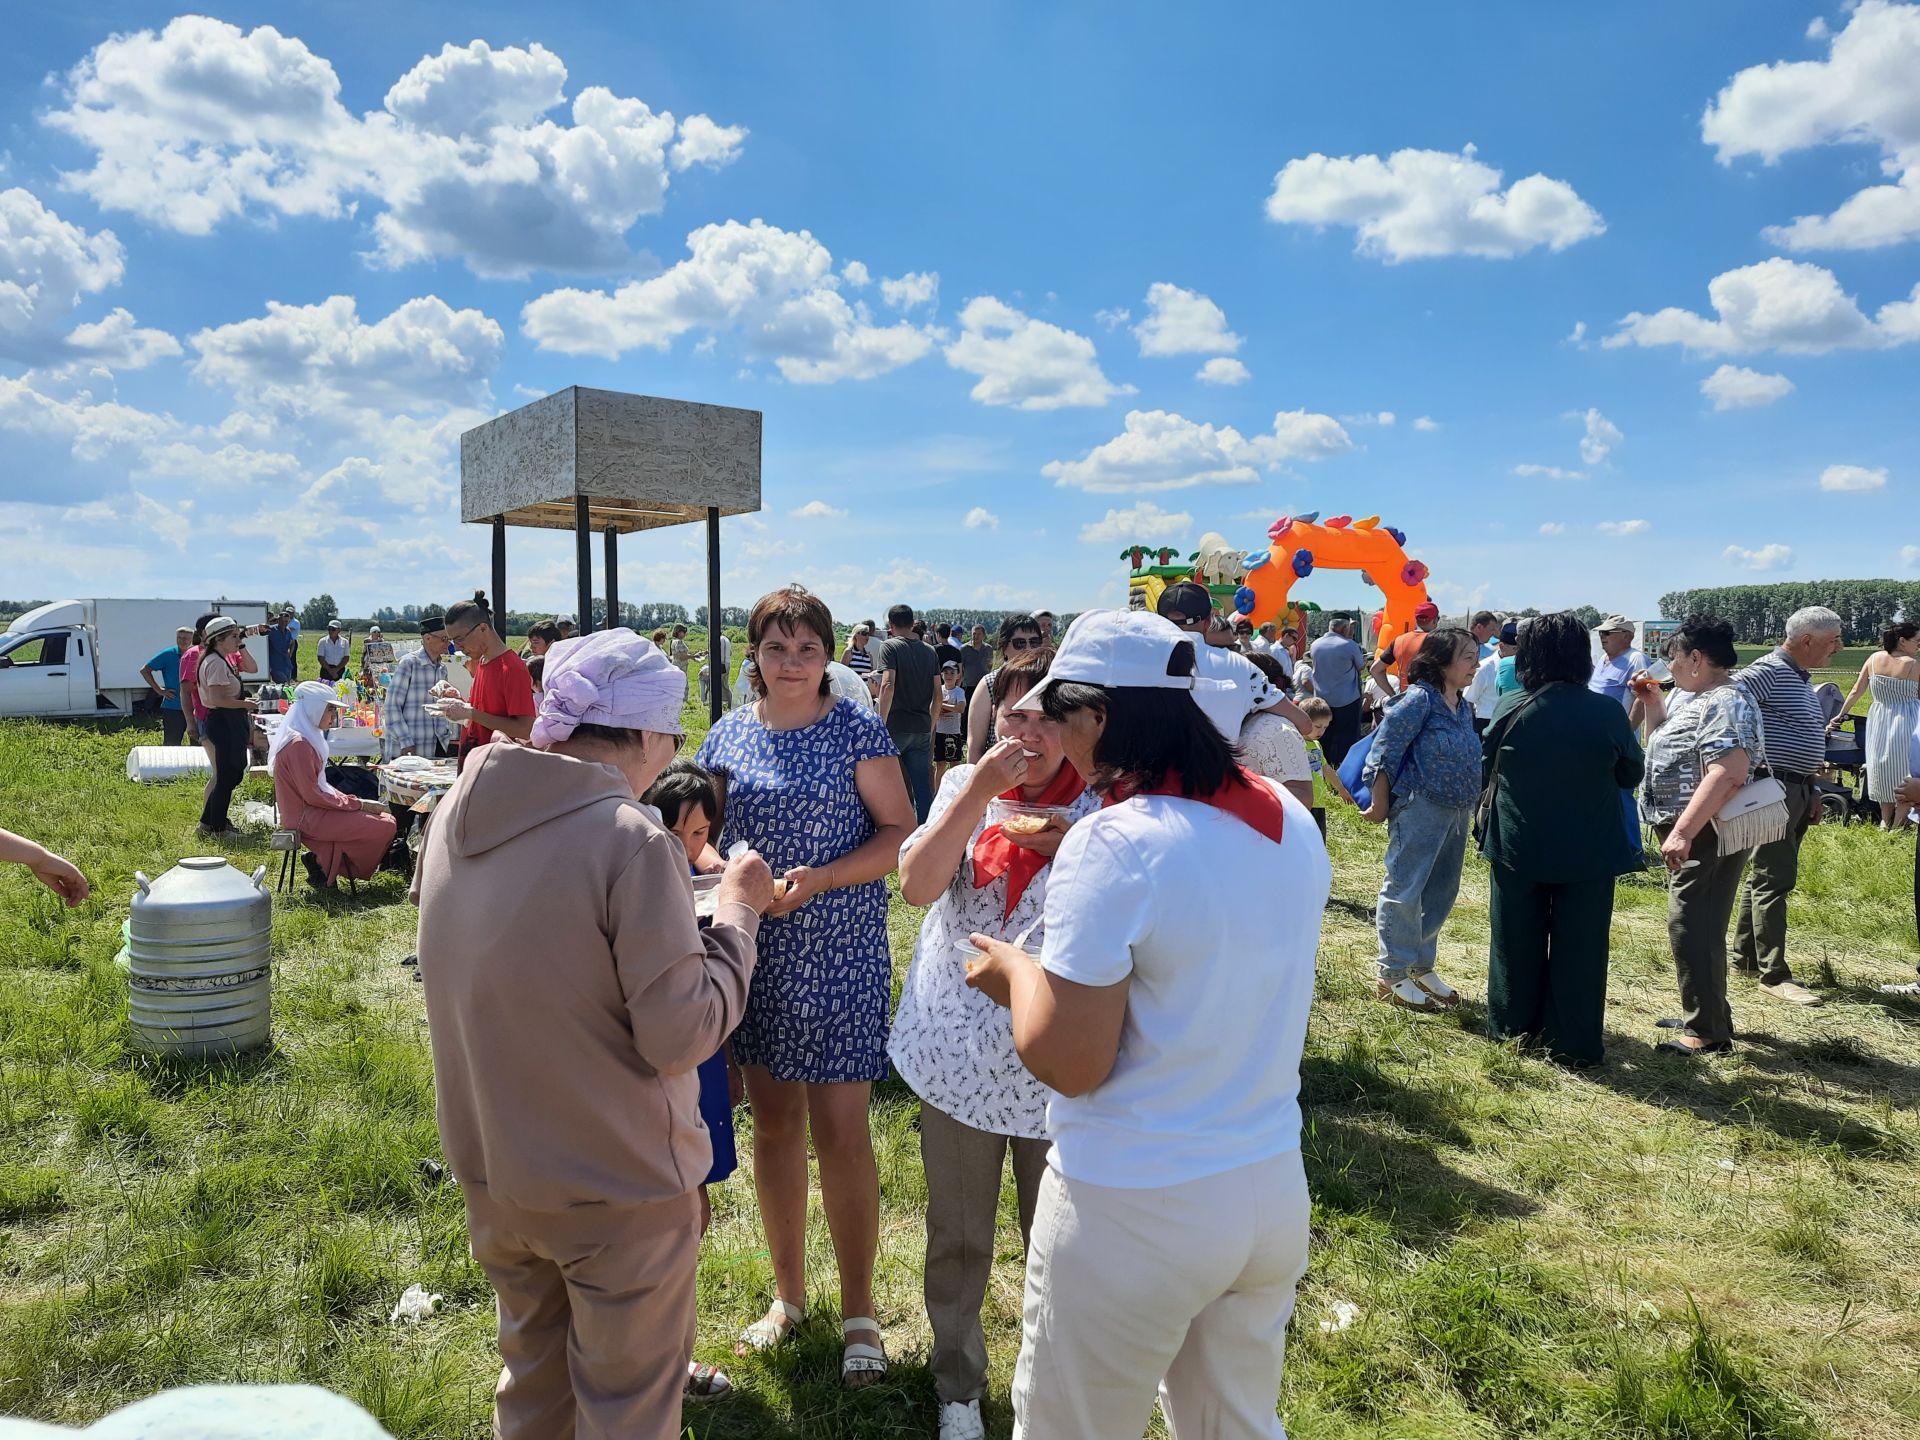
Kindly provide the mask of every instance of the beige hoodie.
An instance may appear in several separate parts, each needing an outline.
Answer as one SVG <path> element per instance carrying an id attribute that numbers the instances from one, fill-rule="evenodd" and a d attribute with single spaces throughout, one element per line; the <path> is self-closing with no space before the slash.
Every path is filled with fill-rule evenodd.
<path id="1" fill-rule="evenodd" d="M 753 967 L 758 916 L 745 905 L 725 905 L 707 931 L 697 929 L 686 852 L 613 768 L 510 743 L 480 749 L 432 819 L 415 883 L 420 906 L 418 951 L 431 1031 L 440 1132 L 452 1171 L 481 1200 L 522 1212 L 520 1229 L 556 1239 L 618 1236 L 644 1231 L 704 1180 L 711 1164 L 711 1144 L 699 1114 L 696 1067 L 718 1049 L 740 1020 Z"/>

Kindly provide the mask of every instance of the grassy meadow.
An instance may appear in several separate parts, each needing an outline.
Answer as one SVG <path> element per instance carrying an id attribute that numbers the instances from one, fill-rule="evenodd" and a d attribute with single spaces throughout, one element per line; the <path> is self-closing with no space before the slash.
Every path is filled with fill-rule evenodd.
<path id="1" fill-rule="evenodd" d="M 1920 1005 L 1878 997 L 1875 984 L 1908 976 L 1917 955 L 1908 898 L 1913 840 L 1859 827 L 1811 834 L 1791 923 L 1798 968 L 1831 1002 L 1810 1012 L 1779 1005 L 1736 980 L 1741 1049 L 1698 1064 L 1652 1054 L 1652 1021 L 1675 1006 L 1660 880 L 1623 881 L 1615 921 L 1608 1063 L 1578 1076 L 1482 1038 L 1477 1005 L 1437 1019 L 1393 1011 L 1368 999 L 1380 834 L 1345 814 L 1334 820 L 1335 871 L 1303 1076 L 1314 1228 L 1281 1404 L 1291 1434 L 1309 1440 L 1610 1436 L 1636 1440 L 1886 1440 L 1920 1433 Z M 0 722 L 0 821 L 74 858 L 95 882 L 91 900 L 69 913 L 16 868 L 0 876 L 0 1412 L 81 1425 L 153 1389 L 195 1382 L 304 1380 L 353 1396 L 399 1437 L 484 1437 L 495 1373 L 491 1293 L 467 1253 L 459 1191 L 424 1178 L 419 1162 L 439 1155 L 421 991 L 397 962 L 412 947 L 413 913 L 395 876 L 346 894 L 275 896 L 275 1044 L 263 1054 L 215 1067 L 156 1063 L 129 1050 L 117 947 L 136 868 L 154 876 L 193 852 L 199 785 L 136 788 L 122 778 L 124 752 L 158 728 Z M 872 1114 L 884 1195 L 877 1305 L 896 1365 L 886 1383 L 854 1396 L 838 1387 L 838 1310 L 826 1233 L 815 1196 L 808 1322 L 796 1342 L 761 1359 L 733 1360 L 732 1337 L 764 1309 L 772 1280 L 746 1173 L 716 1189 L 700 1284 L 700 1356 L 725 1364 L 739 1386 L 733 1398 L 686 1410 L 690 1435 L 863 1440 L 934 1433 L 919 1276 L 925 1199 L 911 1094 L 894 1082 L 877 1088 Z M 1021 1294 L 1020 1244 L 1008 1206 L 986 1318 L 994 1371 L 989 1432 L 1005 1436 Z M 1474 1002 L 1485 993 L 1485 871 L 1473 862 L 1443 943 L 1443 970 Z M 414 1282 L 446 1296 L 443 1310 L 415 1327 L 388 1323 L 394 1300 Z M 273 860 L 257 828 L 224 847 L 243 870 Z M 894 902 L 895 967 L 904 970 L 920 913 Z M 1283 897 L 1221 897 L 1249 918 Z"/>

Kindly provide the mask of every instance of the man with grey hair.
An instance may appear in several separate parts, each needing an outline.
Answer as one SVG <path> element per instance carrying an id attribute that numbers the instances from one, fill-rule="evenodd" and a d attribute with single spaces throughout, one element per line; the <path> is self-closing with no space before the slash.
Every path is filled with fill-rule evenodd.
<path id="1" fill-rule="evenodd" d="M 1821 998 L 1794 981 L 1787 957 L 1787 904 L 1797 884 L 1799 852 L 1805 830 L 1820 818 L 1815 778 L 1825 764 L 1825 716 L 1811 682 L 1810 672 L 1829 664 L 1842 645 L 1842 620 L 1832 609 L 1806 606 L 1789 617 L 1783 644 L 1738 672 L 1733 682 L 1761 712 L 1763 753 L 1770 772 L 1784 786 L 1790 822 L 1785 837 L 1752 850 L 1751 868 L 1738 913 L 1734 969 L 1758 978 L 1762 990 L 1778 999 L 1805 1006 L 1819 1005 Z"/>
<path id="2" fill-rule="evenodd" d="M 1320 741 L 1325 757 L 1336 769 L 1358 739 L 1362 695 L 1367 669 L 1365 654 L 1352 638 L 1353 620 L 1347 615 L 1332 616 L 1329 630 L 1312 642 L 1307 657 L 1313 671 L 1315 694 L 1332 708 L 1332 718 Z"/>

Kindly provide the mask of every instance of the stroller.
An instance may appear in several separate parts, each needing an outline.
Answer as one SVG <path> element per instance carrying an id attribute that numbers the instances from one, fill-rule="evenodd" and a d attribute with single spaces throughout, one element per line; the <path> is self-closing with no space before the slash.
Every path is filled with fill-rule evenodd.
<path id="1" fill-rule="evenodd" d="M 1826 735 L 1826 768 L 1814 785 L 1823 823 L 1847 823 L 1856 818 L 1871 821 L 1878 819 L 1877 802 L 1868 794 L 1865 767 L 1865 716 L 1853 716 Z M 1816 688 L 1824 718 L 1829 721 L 1839 714 L 1846 698 L 1839 685 L 1829 682 Z"/>

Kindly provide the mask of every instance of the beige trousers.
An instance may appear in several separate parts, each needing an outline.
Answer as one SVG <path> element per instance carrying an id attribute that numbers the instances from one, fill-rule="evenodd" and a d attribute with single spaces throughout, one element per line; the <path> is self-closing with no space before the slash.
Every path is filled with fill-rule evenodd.
<path id="1" fill-rule="evenodd" d="M 1043 1180 L 1028 1261 L 1021 1349 L 1014 1382 L 1015 1440 L 1123 1440 L 1143 1434 L 1157 1393 L 1175 1440 L 1286 1440 L 1277 1412 L 1286 1328 L 1306 1264 L 1310 1204 L 1300 1153 L 1295 1152 L 1184 1184 L 1148 1189 L 1115 1189 L 1065 1179 L 1051 1167 Z"/>
<path id="2" fill-rule="evenodd" d="M 1027 1245 L 1051 1142 L 1038 1138 L 1014 1138 L 977 1129 L 922 1101 L 920 1116 L 921 1148 L 928 1192 L 924 1296 L 933 1336 L 930 1364 L 942 1404 L 977 1400 L 985 1393 L 988 1361 L 980 1311 L 993 1270 L 1002 1175 L 1011 1149 L 1022 1242 Z"/>
<path id="3" fill-rule="evenodd" d="M 494 1431 L 499 1440 L 674 1440 L 682 1434 L 681 1406 L 691 1348 L 700 1229 L 697 1195 L 690 1194 L 676 1223 L 635 1238 L 600 1244 L 589 1240 L 557 1242 L 520 1233 L 511 1211 L 468 1203 L 472 1252 L 496 1290 L 502 1370 L 496 1392 Z"/>

